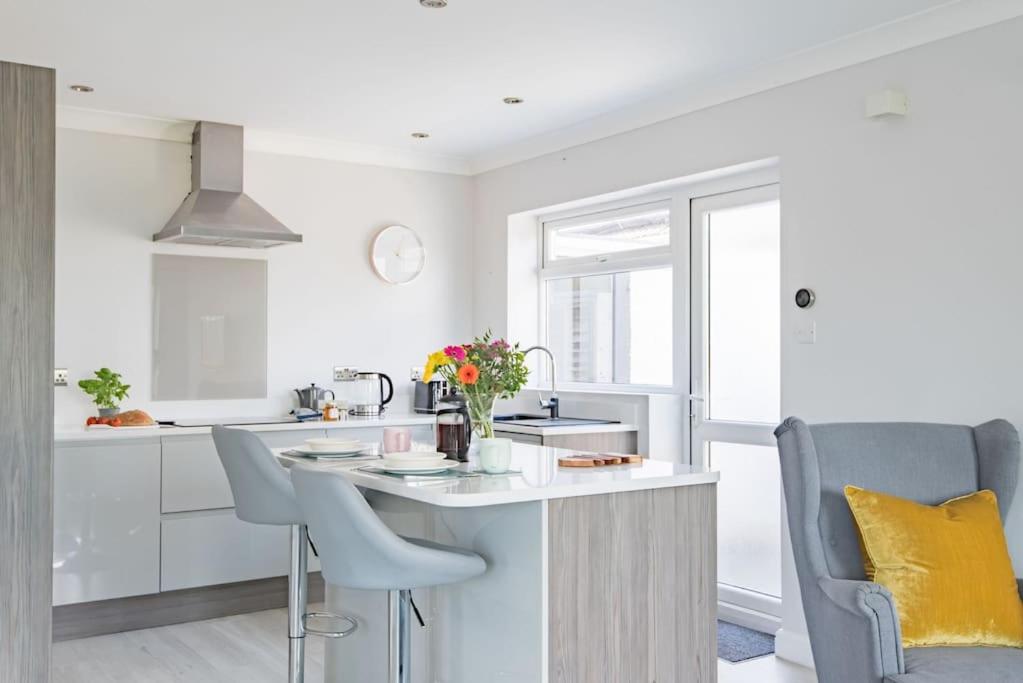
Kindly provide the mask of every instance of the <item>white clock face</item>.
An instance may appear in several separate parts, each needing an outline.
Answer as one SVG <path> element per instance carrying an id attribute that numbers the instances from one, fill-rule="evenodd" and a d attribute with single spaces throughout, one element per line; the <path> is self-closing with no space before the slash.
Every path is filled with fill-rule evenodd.
<path id="1" fill-rule="evenodd" d="M 384 281 L 394 284 L 405 284 L 416 278 L 423 270 L 426 256 L 425 249 L 418 235 L 410 228 L 398 224 L 383 229 L 374 239 L 371 256 L 374 270 Z"/>

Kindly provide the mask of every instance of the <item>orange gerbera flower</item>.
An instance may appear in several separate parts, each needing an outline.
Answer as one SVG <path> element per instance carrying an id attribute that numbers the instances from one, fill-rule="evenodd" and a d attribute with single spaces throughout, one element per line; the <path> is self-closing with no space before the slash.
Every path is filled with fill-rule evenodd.
<path id="1" fill-rule="evenodd" d="M 459 368 L 457 375 L 460 382 L 465 385 L 472 385 L 476 383 L 479 377 L 479 369 L 474 364 L 468 363 Z"/>

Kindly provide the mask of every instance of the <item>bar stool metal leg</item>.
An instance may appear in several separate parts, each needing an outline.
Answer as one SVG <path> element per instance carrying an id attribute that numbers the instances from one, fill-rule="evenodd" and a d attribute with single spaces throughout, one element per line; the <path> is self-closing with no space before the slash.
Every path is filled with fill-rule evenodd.
<path id="1" fill-rule="evenodd" d="M 411 594 L 409 590 L 394 590 L 388 592 L 389 620 L 389 683 L 411 683 Z"/>
<path id="2" fill-rule="evenodd" d="M 292 525 L 291 530 L 291 563 L 288 580 L 289 656 L 289 683 L 304 683 L 304 632 L 303 617 L 306 609 L 308 573 L 308 544 L 307 529 L 305 525 Z"/>

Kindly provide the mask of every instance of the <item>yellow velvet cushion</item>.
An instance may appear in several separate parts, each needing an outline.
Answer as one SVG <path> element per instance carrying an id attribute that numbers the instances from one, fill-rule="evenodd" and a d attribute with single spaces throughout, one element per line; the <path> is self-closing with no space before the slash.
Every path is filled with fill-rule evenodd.
<path id="1" fill-rule="evenodd" d="M 994 646 L 1023 647 L 1023 609 L 994 492 L 986 490 L 950 500 L 938 506 L 927 506 L 905 499 L 846 485 L 845 494 L 860 532 L 868 578 L 886 587 L 894 596 L 900 621 L 904 647 L 939 646 Z"/>

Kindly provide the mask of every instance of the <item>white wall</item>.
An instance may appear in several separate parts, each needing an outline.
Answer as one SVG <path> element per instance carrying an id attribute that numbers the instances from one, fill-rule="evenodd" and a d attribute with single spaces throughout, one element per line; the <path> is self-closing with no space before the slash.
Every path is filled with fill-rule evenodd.
<path id="1" fill-rule="evenodd" d="M 57 186 L 56 366 L 70 368 L 71 387 L 56 390 L 56 424 L 74 424 L 94 413 L 88 399 L 75 383 L 103 364 L 120 371 L 133 388 L 124 406 L 148 409 L 156 418 L 281 414 L 295 405 L 289 389 L 313 383 L 333 388 L 331 369 L 336 364 L 387 372 L 396 382 L 395 411 L 408 413 L 409 367 L 421 365 L 427 351 L 470 336 L 471 178 L 250 152 L 245 161 L 246 191 L 288 226 L 304 235 L 305 243 L 265 251 L 157 244 L 150 242 L 189 190 L 189 146 L 179 143 L 62 129 L 58 131 Z M 150 393 L 151 255 L 156 252 L 269 259 L 269 396 L 264 400 L 153 402 Z M 402 287 L 386 285 L 373 274 L 368 261 L 370 241 L 378 229 L 396 221 L 416 228 L 428 249 L 427 267 L 416 282 Z"/>
<path id="2" fill-rule="evenodd" d="M 973 423 L 1004 416 L 1023 429 L 1023 364 L 1020 359 L 1023 319 L 1019 312 L 1023 282 L 1023 134 L 1019 118 L 1023 107 L 1023 21 L 1015 20 L 477 176 L 474 327 L 505 331 L 509 298 L 503 243 L 511 214 L 759 159 L 779 157 L 782 177 L 782 411 L 809 420 L 919 420 Z M 889 86 L 906 89 L 912 111 L 906 120 L 867 121 L 862 113 L 866 94 Z M 792 566 L 785 567 L 785 630 L 805 632 Z M 1007 528 L 1019 575 L 1023 573 L 1023 502 L 1017 502 Z M 818 303 L 810 312 L 798 311 L 790 298 L 802 285 L 815 289 Z M 792 332 L 809 317 L 817 322 L 817 344 L 796 345 Z"/>

